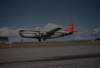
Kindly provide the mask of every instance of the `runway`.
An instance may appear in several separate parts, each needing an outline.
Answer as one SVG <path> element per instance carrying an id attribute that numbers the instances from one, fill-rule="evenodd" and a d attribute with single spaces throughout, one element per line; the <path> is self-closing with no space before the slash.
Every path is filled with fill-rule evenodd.
<path id="1" fill-rule="evenodd" d="M 50 67 L 54 68 L 58 68 L 59 66 L 63 68 L 72 68 L 72 65 L 77 66 L 77 65 L 79 66 L 81 65 L 86 66 L 85 68 L 89 67 L 90 64 L 92 67 L 95 66 L 95 68 L 100 67 L 100 44 L 69 44 L 67 45 L 43 45 L 39 46 L 41 45 L 31 46 L 32 45 L 28 46 L 12 46 L 12 48 L 6 47 L 1 47 L 0 50 L 0 68 L 9 68 L 7 67 L 12 68 L 50 68 Z"/>

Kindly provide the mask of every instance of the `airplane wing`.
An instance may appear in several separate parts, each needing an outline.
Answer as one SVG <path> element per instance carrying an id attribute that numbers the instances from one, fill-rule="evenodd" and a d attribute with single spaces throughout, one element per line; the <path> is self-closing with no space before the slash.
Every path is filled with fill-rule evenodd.
<path id="1" fill-rule="evenodd" d="M 60 27 L 56 28 L 52 30 L 47 32 L 47 34 L 52 34 L 62 29 L 63 28 Z"/>

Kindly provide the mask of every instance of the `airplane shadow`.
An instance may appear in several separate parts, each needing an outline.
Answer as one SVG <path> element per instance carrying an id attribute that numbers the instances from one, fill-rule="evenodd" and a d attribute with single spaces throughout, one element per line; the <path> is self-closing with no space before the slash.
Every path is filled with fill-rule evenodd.
<path id="1" fill-rule="evenodd" d="M 20 61 L 7 62 L 0 63 L 0 65 L 8 64 L 12 63 L 16 63 L 27 62 L 36 62 L 40 61 L 38 62 L 42 61 L 40 62 L 48 61 L 52 61 L 53 59 L 53 61 L 66 60 L 77 59 L 90 58 L 100 58 L 100 53 L 95 53 L 93 54 L 88 54 L 76 55 L 65 56 L 61 56 L 49 57 L 49 59 L 44 59 L 32 60 Z"/>

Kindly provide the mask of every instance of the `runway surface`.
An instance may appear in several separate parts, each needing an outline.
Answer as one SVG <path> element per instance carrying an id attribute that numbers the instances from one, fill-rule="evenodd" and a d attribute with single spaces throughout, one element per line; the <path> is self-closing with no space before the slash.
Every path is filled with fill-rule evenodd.
<path id="1" fill-rule="evenodd" d="M 87 67 L 96 68 L 100 68 L 100 44 L 69 44 L 67 45 L 44 45 L 28 46 L 12 46 L 12 48 L 6 47 L 1 47 L 0 50 L 0 68 L 74 68 L 72 67 L 77 68 L 89 68 Z"/>

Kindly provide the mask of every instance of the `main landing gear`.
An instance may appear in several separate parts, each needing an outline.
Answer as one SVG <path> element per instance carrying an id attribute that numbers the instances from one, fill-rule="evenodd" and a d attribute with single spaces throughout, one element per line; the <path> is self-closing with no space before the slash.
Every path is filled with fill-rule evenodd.
<path id="1" fill-rule="evenodd" d="M 43 41 L 46 41 L 45 37 L 44 39 L 43 37 Z"/>
<path id="2" fill-rule="evenodd" d="M 41 42 L 41 39 L 37 40 L 40 42 Z"/>
<path id="3" fill-rule="evenodd" d="M 43 41 L 46 41 L 45 37 L 44 39 L 43 37 Z M 38 39 L 39 42 L 41 42 L 41 39 Z"/>

